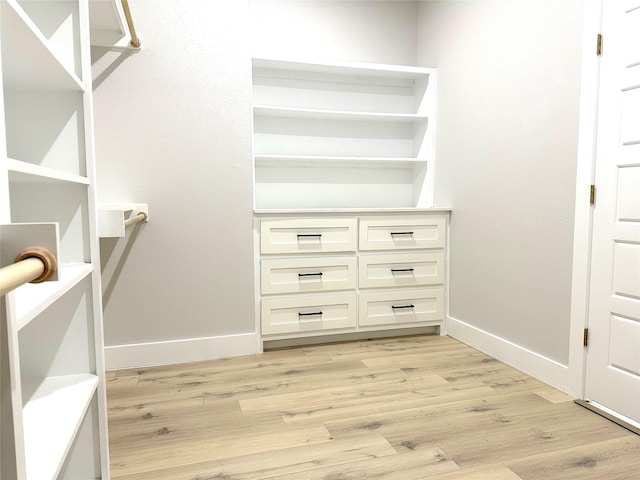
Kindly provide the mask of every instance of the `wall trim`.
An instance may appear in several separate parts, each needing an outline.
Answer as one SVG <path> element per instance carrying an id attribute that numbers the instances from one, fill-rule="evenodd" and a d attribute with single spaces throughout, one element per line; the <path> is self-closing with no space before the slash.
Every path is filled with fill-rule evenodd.
<path id="1" fill-rule="evenodd" d="M 447 317 L 447 335 L 470 346 L 557 389 L 566 392 L 568 385 L 568 367 L 507 340 L 468 324 L 452 317 Z"/>
<path id="2" fill-rule="evenodd" d="M 257 348 L 258 343 L 256 333 L 247 333 L 219 336 L 165 341 L 113 346 L 105 346 L 105 364 L 107 370 L 134 368 L 184 363 L 217 359 L 245 355 L 254 355 L 258 353 Z"/>

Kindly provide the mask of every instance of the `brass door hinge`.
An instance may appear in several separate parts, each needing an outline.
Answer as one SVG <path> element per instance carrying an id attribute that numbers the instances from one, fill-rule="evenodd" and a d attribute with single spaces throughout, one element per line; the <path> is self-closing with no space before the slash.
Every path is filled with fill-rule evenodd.
<path id="1" fill-rule="evenodd" d="M 589 329 L 588 328 L 584 328 L 583 337 L 583 346 L 586 347 L 588 346 L 589 333 Z"/>
<path id="2" fill-rule="evenodd" d="M 590 195 L 589 199 L 590 205 L 594 205 L 595 203 L 595 201 L 596 189 L 594 184 L 590 185 Z"/>
<path id="3" fill-rule="evenodd" d="M 603 42 L 603 38 L 602 34 L 598 34 L 597 37 L 597 55 L 601 55 L 602 54 Z"/>

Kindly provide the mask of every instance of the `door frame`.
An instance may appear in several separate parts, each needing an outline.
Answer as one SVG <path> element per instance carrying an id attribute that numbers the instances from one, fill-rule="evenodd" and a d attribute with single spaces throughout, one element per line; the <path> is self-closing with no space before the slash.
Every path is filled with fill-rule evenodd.
<path id="1" fill-rule="evenodd" d="M 576 173 L 576 192 L 574 226 L 572 281 L 567 392 L 571 396 L 584 400 L 586 373 L 586 350 L 583 345 L 584 330 L 587 326 L 589 317 L 590 283 L 593 222 L 593 208 L 589 201 L 590 188 L 595 182 L 595 174 L 597 110 L 600 67 L 600 58 L 596 53 L 597 38 L 602 26 L 602 0 L 585 0 L 584 5 L 579 113 L 578 147 Z M 606 49 L 605 39 L 603 44 Z"/>

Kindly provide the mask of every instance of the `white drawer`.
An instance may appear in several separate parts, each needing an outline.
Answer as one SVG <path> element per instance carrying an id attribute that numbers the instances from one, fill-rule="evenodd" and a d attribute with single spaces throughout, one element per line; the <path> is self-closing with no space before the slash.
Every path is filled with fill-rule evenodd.
<path id="1" fill-rule="evenodd" d="M 359 284 L 360 288 L 395 287 L 421 285 L 436 285 L 444 283 L 444 251 L 410 254 L 376 255 L 362 255 L 359 260 Z"/>
<path id="2" fill-rule="evenodd" d="M 356 289 L 356 257 L 320 257 L 316 258 L 262 259 L 261 266 L 261 294 L 313 292 Z"/>
<path id="3" fill-rule="evenodd" d="M 444 248 L 446 239 L 446 217 L 441 215 L 435 215 L 416 218 L 400 218 L 372 219 L 364 218 L 360 220 L 360 231 L 359 246 L 361 250 L 391 250 L 434 248 Z"/>
<path id="4" fill-rule="evenodd" d="M 357 242 L 357 220 L 353 218 L 314 218 L 312 219 L 278 219 L 261 221 L 261 250 L 262 254 L 285 253 L 349 252 L 356 250 Z"/>
<path id="5" fill-rule="evenodd" d="M 442 288 L 429 289 L 428 288 L 405 291 L 391 291 L 379 293 L 361 293 L 359 299 L 359 326 L 406 324 L 444 320 L 444 292 Z"/>
<path id="6" fill-rule="evenodd" d="M 320 295 L 312 297 L 299 297 L 283 299 L 262 299 L 262 333 L 266 335 L 274 334 L 298 333 L 351 328 L 356 326 L 356 295 Z"/>

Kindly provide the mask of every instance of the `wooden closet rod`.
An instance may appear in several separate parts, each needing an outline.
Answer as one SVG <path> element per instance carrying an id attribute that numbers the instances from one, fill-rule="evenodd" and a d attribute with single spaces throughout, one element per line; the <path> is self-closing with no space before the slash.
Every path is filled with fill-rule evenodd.
<path id="1" fill-rule="evenodd" d="M 128 218 L 124 221 L 124 224 L 125 228 L 131 225 L 138 223 L 143 222 L 147 220 L 147 216 L 145 212 L 141 212 L 136 215 Z"/>
<path id="2" fill-rule="evenodd" d="M 53 276 L 57 269 L 57 262 L 53 253 L 47 249 L 42 247 L 29 247 L 21 252 L 16 258 L 15 263 L 7 266 L 0 269 L 0 297 L 20 286 L 26 283 L 38 283 L 46 281 Z"/>
<path id="3" fill-rule="evenodd" d="M 133 21 L 128 2 L 128 0 L 121 0 L 124 12 L 130 33 L 131 37 L 130 45 L 135 48 L 139 48 L 141 45 L 141 41 L 137 35 Z"/>

